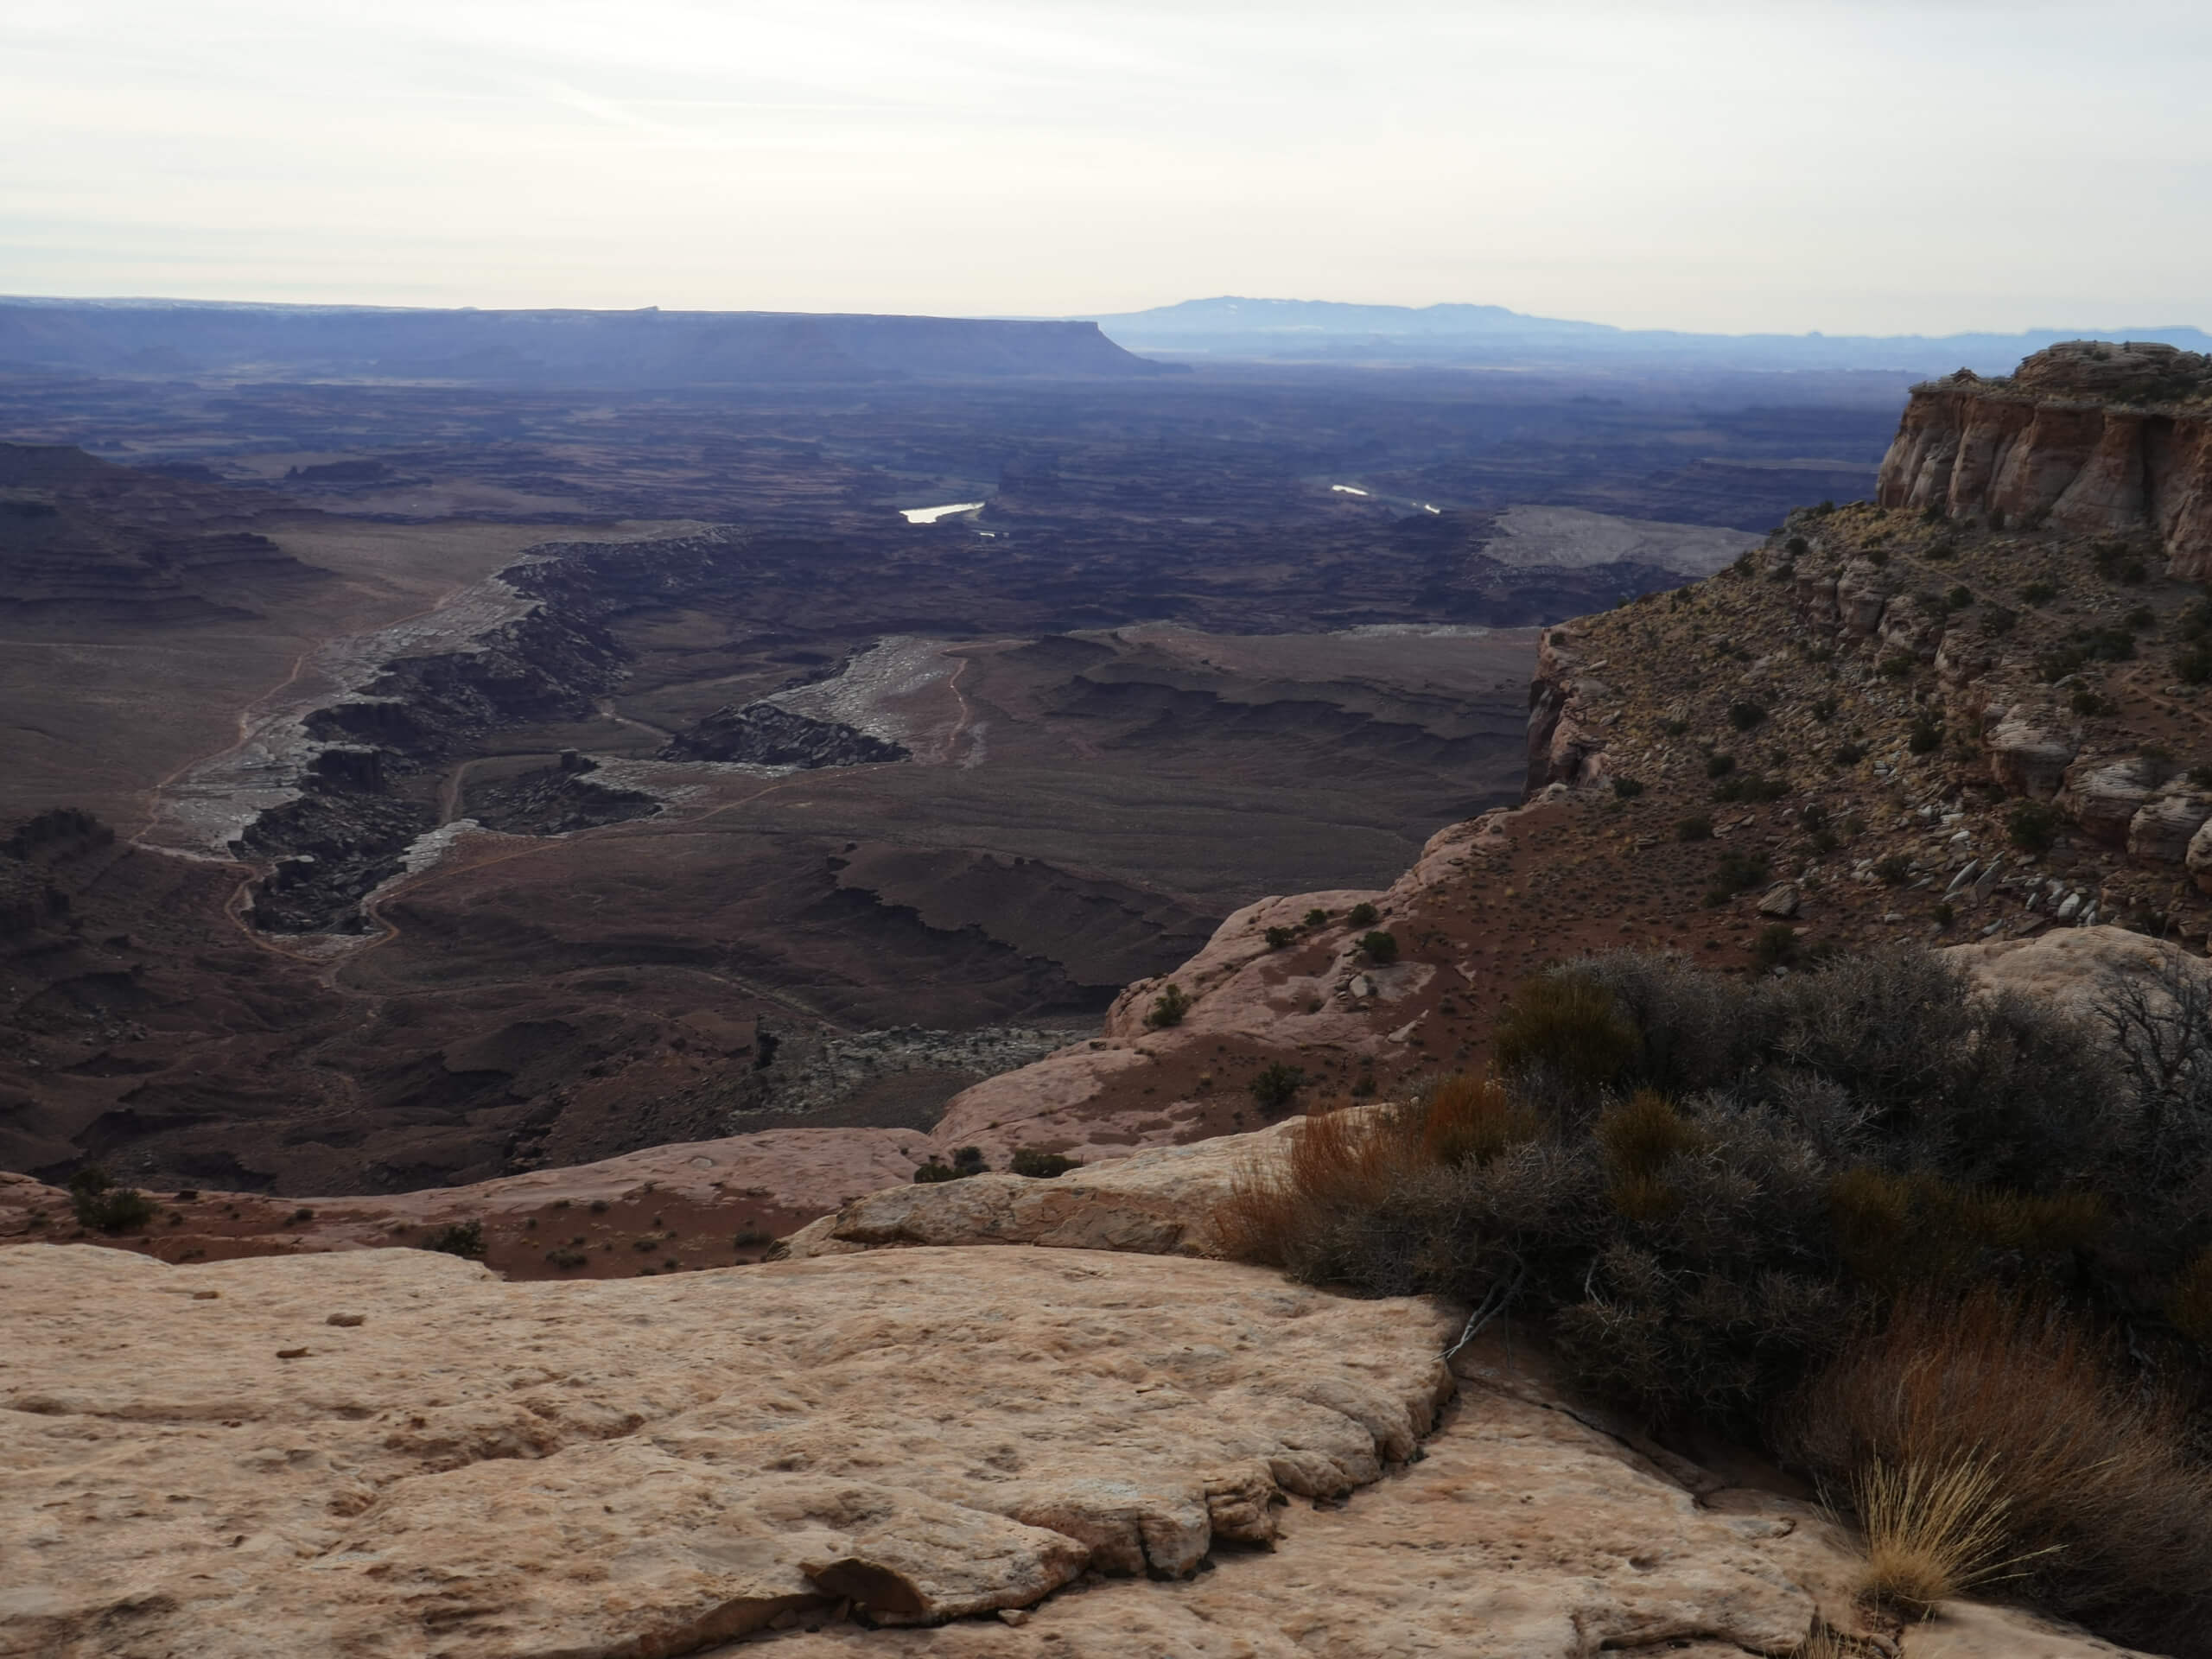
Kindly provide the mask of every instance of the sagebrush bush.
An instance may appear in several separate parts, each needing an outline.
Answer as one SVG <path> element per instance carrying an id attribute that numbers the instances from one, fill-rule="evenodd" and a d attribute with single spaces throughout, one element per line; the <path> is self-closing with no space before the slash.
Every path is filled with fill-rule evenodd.
<path id="1" fill-rule="evenodd" d="M 95 1166 L 88 1166 L 77 1171 L 69 1182 L 73 1208 L 80 1226 L 113 1235 L 141 1229 L 149 1224 L 156 1213 L 155 1204 L 138 1190 L 117 1185 L 105 1170 Z"/>
<path id="2" fill-rule="evenodd" d="M 1164 1029 L 1180 1025 L 1195 1001 L 1175 982 L 1170 982 L 1157 996 L 1146 1017 L 1146 1024 L 1154 1028 Z"/>
<path id="3" fill-rule="evenodd" d="M 1232 1253 L 1370 1294 L 1500 1294 L 1548 1332 L 1580 1380 L 1658 1419 L 1690 1416 L 1764 1438 L 1822 1476 L 1840 1496 L 1878 1462 L 1923 1497 L 1983 1457 L 2005 1510 L 2008 1544 L 2037 1596 L 2109 1630 L 2185 1631 L 2212 1573 L 2212 1522 L 2205 1478 L 2187 1446 L 2212 1440 L 2162 1394 L 2156 1368 L 2179 1364 L 2204 1398 L 2212 1330 L 2212 999 L 2177 968 L 2170 990 L 2110 988 L 2088 1020 L 2010 995 L 1981 995 L 1936 956 L 1903 951 L 1818 959 L 1784 978 L 1730 979 L 1665 957 L 1621 952 L 1553 967 L 1516 988 L 1493 1032 L 1491 1076 L 1449 1076 L 1408 1102 L 1304 1119 L 1280 1156 L 1242 1176 L 1228 1230 Z M 2110 1326 L 2139 1333 L 2129 1389 L 2085 1332 Z M 2045 1512 L 2070 1483 L 2088 1497 L 2103 1541 Z M 1794 1426 L 1811 1421 L 1846 1437 L 1829 1444 Z"/>

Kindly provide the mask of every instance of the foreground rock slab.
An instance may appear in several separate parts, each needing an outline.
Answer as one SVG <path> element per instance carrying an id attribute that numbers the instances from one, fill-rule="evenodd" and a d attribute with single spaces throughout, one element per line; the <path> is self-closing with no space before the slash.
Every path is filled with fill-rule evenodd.
<path id="1" fill-rule="evenodd" d="M 1026 1607 L 1086 1573 L 1187 1575 L 1221 1542 L 1268 1543 L 1287 1497 L 1335 1500 L 1413 1456 L 1452 1383 L 1436 1356 L 1448 1318 L 1421 1302 L 1352 1302 L 1288 1287 L 1262 1270 L 1177 1258 L 1020 1249 L 895 1251 L 626 1281 L 507 1284 L 473 1264 L 427 1252 L 367 1250 L 176 1268 L 113 1249 L 28 1246 L 0 1253 L 0 1655 L 130 1659 L 674 1655 L 804 1614 L 909 1624 Z"/>
<path id="2" fill-rule="evenodd" d="M 2016 1609 L 1955 1602 L 1899 1636 L 1853 1599 L 1863 1562 L 1852 1539 L 1815 1503 L 1764 1484 L 1750 1487 L 1662 1451 L 1605 1414 L 1568 1402 L 1525 1346 L 1487 1338 L 1462 1357 L 1465 1387 L 1422 1458 L 1334 1508 L 1292 1505 L 1272 1553 L 1224 1553 L 1212 1570 L 1178 1582 L 1106 1581 L 1089 1574 L 1033 1610 L 924 1631 L 868 1630 L 838 1619 L 798 1619 L 749 1643 L 712 1649 L 712 1659 L 1585 1659 L 1614 1650 L 1711 1659 L 1800 1653 L 1821 1629 L 1843 1634 L 1846 1652 L 1940 1659 L 2126 1659 L 2128 1651 Z"/>

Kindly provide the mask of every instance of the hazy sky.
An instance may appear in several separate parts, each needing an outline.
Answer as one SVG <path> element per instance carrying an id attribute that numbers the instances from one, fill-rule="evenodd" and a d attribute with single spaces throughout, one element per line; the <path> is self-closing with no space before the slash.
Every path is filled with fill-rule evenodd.
<path id="1" fill-rule="evenodd" d="M 1961 2 L 1692 4 L 1553 0 L 1236 3 L 1235 0 L 0 0 L 0 292 L 456 304 L 887 310 L 1039 315 L 1121 310 L 1220 293 L 1419 304 L 1456 299 L 1636 326 L 1855 333 L 2212 322 L 2212 3 Z"/>

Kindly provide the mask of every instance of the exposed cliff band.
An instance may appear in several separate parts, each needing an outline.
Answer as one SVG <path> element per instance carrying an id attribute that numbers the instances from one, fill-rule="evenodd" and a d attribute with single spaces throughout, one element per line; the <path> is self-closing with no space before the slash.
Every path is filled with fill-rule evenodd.
<path id="1" fill-rule="evenodd" d="M 2044 520 L 2078 533 L 2155 537 L 2174 576 L 2193 580 L 2212 575 L 2212 358 L 2160 344 L 2078 341 L 2056 346 L 2027 358 L 2010 378 L 1985 378 L 1966 370 L 1916 388 L 1878 478 L 1879 504 L 2032 524 Z"/>

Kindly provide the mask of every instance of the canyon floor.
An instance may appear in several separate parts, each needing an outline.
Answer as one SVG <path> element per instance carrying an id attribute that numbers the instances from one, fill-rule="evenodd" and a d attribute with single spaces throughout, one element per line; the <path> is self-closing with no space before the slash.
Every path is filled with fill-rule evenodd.
<path id="1" fill-rule="evenodd" d="M 1438 828 L 1518 797 L 1531 625 L 1719 568 L 1789 498 L 1868 480 L 1886 422 L 1879 387 L 1818 377 L 1662 383 L 1253 372 L 1148 380 L 574 396 L 460 387 L 168 384 L 0 374 L 0 427 L 61 448 L 10 449 L 3 479 L 0 808 L 22 823 L 67 808 L 98 822 L 65 835 L 50 822 L 10 877 L 28 908 L 0 951 L 0 1162 L 57 1175 L 89 1159 L 148 1185 L 302 1197 L 464 1184 L 759 1128 L 932 1131 L 963 1089 L 1096 1032 L 1121 988 L 1190 958 L 1224 917 L 1268 893 L 1386 887 Z M 904 511 L 951 501 L 984 505 L 924 524 Z M 758 709 L 800 750 L 760 747 Z"/>

